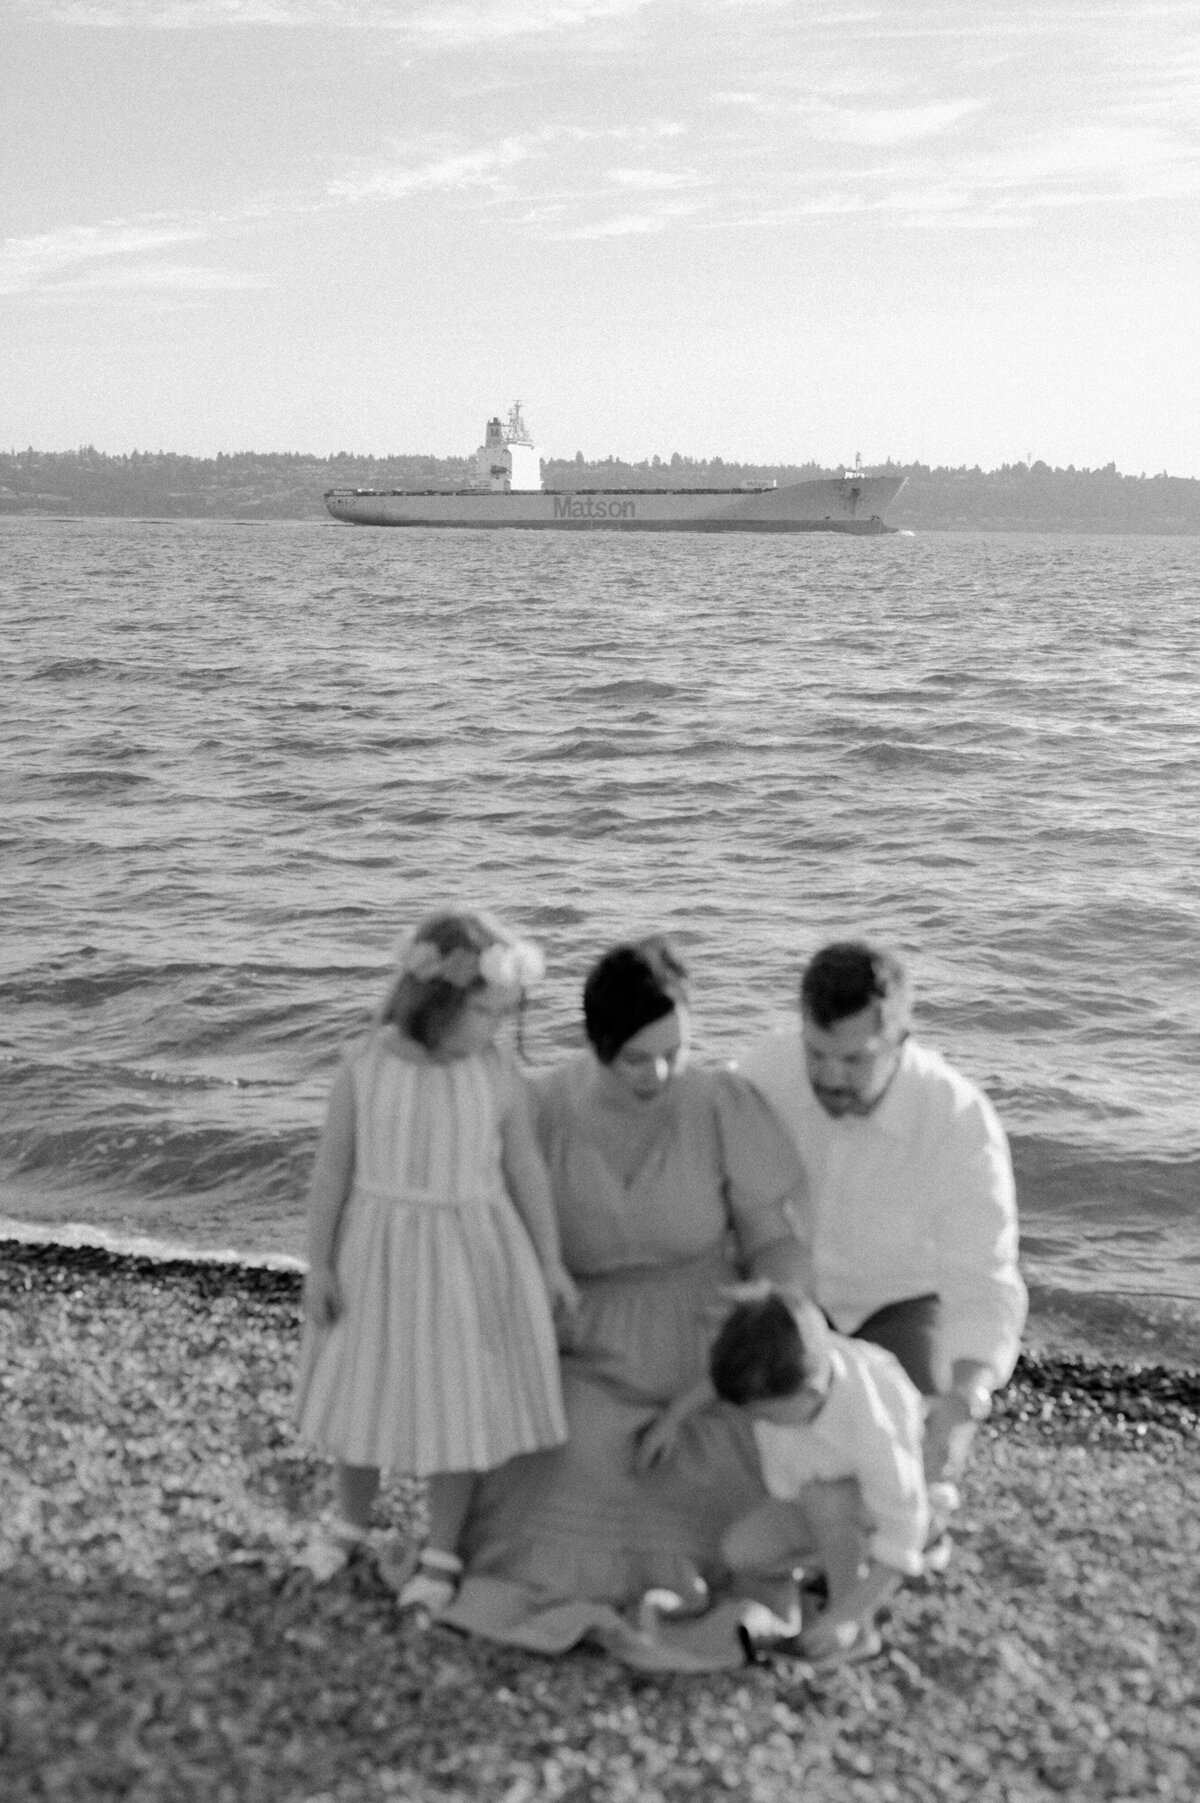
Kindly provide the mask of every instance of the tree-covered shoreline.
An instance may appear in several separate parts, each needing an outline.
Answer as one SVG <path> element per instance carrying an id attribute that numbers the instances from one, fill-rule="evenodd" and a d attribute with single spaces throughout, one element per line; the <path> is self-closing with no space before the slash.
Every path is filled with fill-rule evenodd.
<path id="1" fill-rule="evenodd" d="M 384 456 L 241 452 L 202 458 L 162 451 L 109 454 L 85 446 L 67 452 L 13 451 L 0 454 L 0 514 L 40 513 L 79 516 L 324 520 L 324 490 L 334 487 L 438 489 L 465 486 L 473 473 L 470 459 L 411 454 Z M 995 470 L 887 462 L 864 472 L 905 476 L 905 485 L 886 513 L 889 524 L 920 530 L 1001 530 L 1200 534 L 1200 479 L 1121 474 L 1112 462 L 1101 469 L 1052 468 L 1043 462 L 1006 464 Z M 579 453 L 572 459 L 543 459 L 544 485 L 553 489 L 719 487 L 774 481 L 781 484 L 843 473 L 846 466 L 748 464 L 674 455 L 629 462 L 612 457 L 589 462 Z"/>

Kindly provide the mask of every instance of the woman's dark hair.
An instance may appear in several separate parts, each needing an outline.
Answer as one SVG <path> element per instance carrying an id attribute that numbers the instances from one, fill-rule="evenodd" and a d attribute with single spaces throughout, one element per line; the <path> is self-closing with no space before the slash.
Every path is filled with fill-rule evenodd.
<path id="1" fill-rule="evenodd" d="M 817 952 L 803 973 L 800 988 L 800 1008 L 820 1029 L 827 1029 L 843 1019 L 853 1016 L 878 1001 L 886 1010 L 906 1014 L 911 996 L 905 967 L 894 953 L 861 940 L 830 943 Z"/>
<path id="2" fill-rule="evenodd" d="M 610 1065 L 624 1044 L 639 1031 L 670 1014 L 677 1006 L 687 1005 L 687 969 L 667 937 L 654 935 L 635 942 L 618 945 L 602 956 L 587 976 L 583 994 L 584 1021 L 588 1039 L 601 1063 Z"/>
<path id="3" fill-rule="evenodd" d="M 738 1304 L 724 1322 L 710 1352 L 709 1369 L 711 1380 L 719 1397 L 738 1406 L 795 1395 L 815 1371 L 796 1316 L 781 1296 L 772 1295 Z"/>

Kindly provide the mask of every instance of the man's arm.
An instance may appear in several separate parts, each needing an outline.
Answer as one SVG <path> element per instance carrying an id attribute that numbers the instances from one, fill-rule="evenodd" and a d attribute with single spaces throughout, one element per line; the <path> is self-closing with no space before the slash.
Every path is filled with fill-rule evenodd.
<path id="1" fill-rule="evenodd" d="M 1007 1140 L 989 1101 L 975 1091 L 968 1105 L 959 1107 L 945 1137 L 942 1154 L 929 1178 L 938 1203 L 933 1232 L 938 1255 L 937 1287 L 941 1302 L 944 1369 L 939 1375 L 942 1386 L 956 1394 L 966 1419 L 978 1418 L 980 1395 L 1006 1381 L 1016 1361 L 1027 1310 L 1027 1293 L 1017 1265 L 1018 1233 L 1015 1188 Z"/>

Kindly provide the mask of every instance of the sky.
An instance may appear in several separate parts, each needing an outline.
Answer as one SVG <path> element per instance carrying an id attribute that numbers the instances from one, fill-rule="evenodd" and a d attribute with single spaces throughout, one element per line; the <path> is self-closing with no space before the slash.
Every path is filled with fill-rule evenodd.
<path id="1" fill-rule="evenodd" d="M 0 446 L 61 449 L 469 454 L 517 397 L 543 456 L 710 457 L 761 463 L 918 461 L 989 468 L 1022 459 L 1200 478 L 1200 0 L 369 0 L 3 0 L 0 41 Z"/>

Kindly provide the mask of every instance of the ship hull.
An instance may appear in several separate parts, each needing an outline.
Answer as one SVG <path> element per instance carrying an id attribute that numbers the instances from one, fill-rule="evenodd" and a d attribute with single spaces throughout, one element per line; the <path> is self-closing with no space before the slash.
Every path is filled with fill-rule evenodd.
<path id="1" fill-rule="evenodd" d="M 904 477 L 854 475 L 751 490 L 624 490 L 484 492 L 331 490 L 324 495 L 328 511 L 336 520 L 358 525 L 580 531 L 635 531 L 780 532 L 821 531 L 863 535 L 891 532 L 881 516 L 903 484 Z"/>

